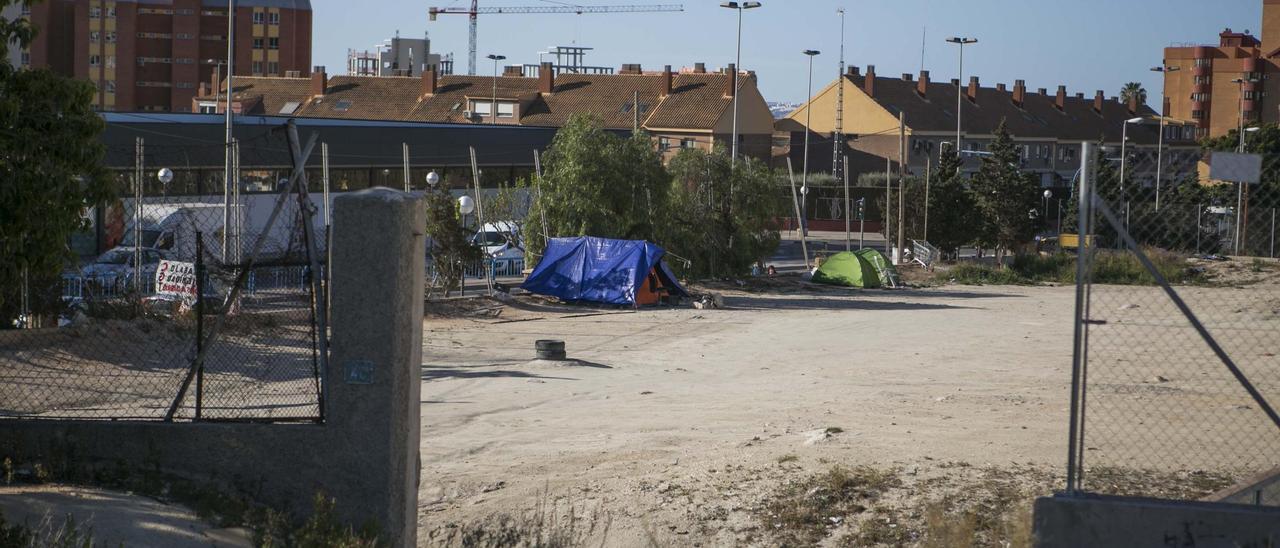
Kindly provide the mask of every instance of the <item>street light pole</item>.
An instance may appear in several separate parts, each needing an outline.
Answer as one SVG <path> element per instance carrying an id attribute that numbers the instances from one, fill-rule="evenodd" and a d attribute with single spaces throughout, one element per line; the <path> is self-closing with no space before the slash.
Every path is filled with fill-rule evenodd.
<path id="1" fill-rule="evenodd" d="M 965 45 L 979 42 L 976 38 L 960 37 L 951 37 L 945 41 L 959 45 L 959 71 L 957 83 L 956 135 L 956 154 L 958 159 L 960 154 L 961 144 L 961 127 L 962 117 L 961 110 L 962 106 L 963 72 L 963 54 Z"/>
<path id="2" fill-rule="evenodd" d="M 753 1 L 744 2 L 730 1 L 721 3 L 720 7 L 736 10 L 738 15 L 735 69 L 731 76 L 734 93 L 732 104 L 732 124 L 731 165 L 735 164 L 738 156 L 738 113 L 737 72 L 741 66 L 740 58 L 741 54 L 742 16 L 744 10 L 757 8 L 761 6 L 761 2 Z"/>
<path id="3" fill-rule="evenodd" d="M 491 54 L 486 57 L 494 61 L 494 72 L 492 88 L 491 119 L 491 124 L 497 124 L 497 94 L 498 62 L 507 58 L 502 55 Z"/>
<path id="4" fill-rule="evenodd" d="M 1120 197 L 1127 201 L 1125 193 L 1125 173 L 1127 158 L 1126 150 L 1127 142 L 1127 128 L 1129 124 L 1140 123 L 1145 119 L 1139 117 L 1135 117 L 1124 121 L 1122 127 L 1121 160 L 1119 177 Z"/>
<path id="5" fill-rule="evenodd" d="M 807 181 L 809 154 L 809 145 L 811 129 L 811 124 L 812 102 L 806 109 L 806 121 L 804 141 L 804 158 L 802 164 L 802 183 L 801 187 L 802 203 L 802 210 L 801 229 L 803 233 L 807 235 L 807 198 L 808 190 Z M 808 80 L 808 96 L 812 98 L 812 84 L 813 60 L 816 55 L 821 53 L 816 50 L 804 50 L 803 54 L 807 56 L 809 61 Z"/>
<path id="6" fill-rule="evenodd" d="M 1163 144 L 1165 129 L 1165 119 L 1164 104 L 1166 99 L 1167 81 L 1167 73 L 1179 71 L 1181 67 L 1163 65 L 1149 69 L 1154 72 L 1162 73 L 1162 90 L 1159 114 L 1160 118 L 1157 157 L 1156 189 L 1155 204 L 1157 212 L 1160 206 L 1160 197 L 1162 173 L 1163 155 Z"/>
<path id="7" fill-rule="evenodd" d="M 235 10 L 235 0 L 227 0 L 227 16 L 228 20 L 227 35 L 226 84 L 225 127 L 224 150 L 224 202 L 222 240 L 221 245 L 223 262 L 227 262 L 227 228 L 231 223 L 231 199 L 232 187 L 239 182 L 233 182 L 232 162 L 233 118 L 232 104 L 233 93 Z"/>

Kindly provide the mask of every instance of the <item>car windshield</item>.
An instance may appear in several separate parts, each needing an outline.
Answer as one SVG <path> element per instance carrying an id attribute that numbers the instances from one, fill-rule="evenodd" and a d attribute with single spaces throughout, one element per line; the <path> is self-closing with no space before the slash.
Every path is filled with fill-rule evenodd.
<path id="1" fill-rule="evenodd" d="M 477 233 L 473 238 L 473 242 L 478 245 L 493 246 L 502 245 L 506 244 L 508 240 L 506 234 L 499 232 L 485 232 L 483 233 Z"/>
<path id="2" fill-rule="evenodd" d="M 123 265 L 132 263 L 133 254 L 129 250 L 123 249 L 116 249 L 107 252 L 98 258 L 95 262 L 99 264 L 104 264 Z"/>

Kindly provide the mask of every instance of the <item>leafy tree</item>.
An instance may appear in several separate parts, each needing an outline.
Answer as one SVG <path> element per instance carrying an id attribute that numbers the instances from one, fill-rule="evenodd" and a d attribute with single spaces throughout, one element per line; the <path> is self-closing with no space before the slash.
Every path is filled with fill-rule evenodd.
<path id="1" fill-rule="evenodd" d="M 24 291 L 36 316 L 54 312 L 59 304 L 57 284 L 61 271 L 73 257 L 68 241 L 75 232 L 86 228 L 85 209 L 105 202 L 113 195 L 112 186 L 102 165 L 104 148 L 99 139 L 105 123 L 92 109 L 93 85 L 70 79 L 44 69 L 16 70 L 7 60 L 9 46 L 27 47 L 37 31 L 24 19 L 0 20 L 0 211 L 0 328 L 13 326 L 15 318 L 20 314 Z M 0 0 L 0 9 L 15 4 L 14 0 Z"/>
<path id="2" fill-rule="evenodd" d="M 980 243 L 995 248 L 998 261 L 1006 253 L 1031 240 L 1039 223 L 1036 213 L 1039 208 L 1038 186 L 1032 177 L 1019 169 L 1020 156 L 1003 120 L 995 132 L 995 137 L 990 146 L 990 155 L 983 157 L 980 169 L 971 182 L 974 199 L 983 221 L 979 235 Z"/>
<path id="3" fill-rule="evenodd" d="M 743 275 L 748 272 L 754 263 L 765 260 L 777 247 L 780 240 L 775 220 L 784 214 L 777 174 L 756 159 L 747 159 L 732 163 L 726 150 L 719 148 L 710 153 L 697 149 L 685 149 L 671 161 L 670 170 L 673 179 L 668 219 L 661 241 L 671 253 L 690 262 L 673 261 L 673 266 L 680 268 L 685 275 L 699 278 Z"/>
<path id="4" fill-rule="evenodd" d="M 427 188 L 424 199 L 427 212 L 426 231 L 429 241 L 429 257 L 437 276 L 431 286 L 441 288 L 447 297 L 449 291 L 458 289 L 464 267 L 481 259 L 481 249 L 471 244 L 469 240 L 470 232 L 462 226 L 457 202 L 444 184 Z"/>
<path id="5" fill-rule="evenodd" d="M 980 225 L 977 206 L 966 179 L 960 171 L 959 158 L 944 145 L 937 170 L 932 176 L 929 194 L 929 241 L 945 253 L 953 255 L 960 246 L 973 242 L 978 235 L 976 229 Z"/>
<path id="6" fill-rule="evenodd" d="M 542 238 L 544 218 L 546 232 L 551 238 L 584 235 L 615 238 L 653 240 L 670 183 L 658 152 L 648 134 L 640 131 L 627 138 L 602 129 L 598 120 L 588 115 L 576 114 L 557 133 L 545 155 L 543 175 L 531 183 L 534 199 L 527 218 L 525 234 L 528 251 L 540 255 L 547 244 Z"/>
<path id="7" fill-rule="evenodd" d="M 1120 92 L 1120 97 L 1121 101 L 1127 104 L 1131 98 L 1135 98 L 1139 105 L 1146 103 L 1147 97 L 1147 92 L 1140 82 L 1131 82 L 1124 84 Z"/>

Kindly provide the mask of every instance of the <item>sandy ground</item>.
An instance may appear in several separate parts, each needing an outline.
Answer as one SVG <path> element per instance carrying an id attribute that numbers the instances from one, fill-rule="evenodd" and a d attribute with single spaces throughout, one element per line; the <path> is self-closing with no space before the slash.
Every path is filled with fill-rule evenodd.
<path id="1" fill-rule="evenodd" d="M 424 326 L 421 536 L 424 546 L 453 543 L 498 515 L 555 514 L 578 529 L 572 536 L 613 546 L 774 544 L 758 515 L 778 490 L 837 464 L 891 470 L 908 480 L 895 505 L 945 481 L 953 496 L 968 477 L 977 482 L 1015 478 L 1016 488 L 1043 494 L 1060 487 L 1066 456 L 1074 287 L 949 286 L 931 289 L 773 293 L 726 292 L 727 310 L 504 310 L 468 317 L 429 317 Z M 1234 423 L 1228 433 L 1205 438 L 1212 425 L 1176 428 L 1166 410 L 1204 403 L 1215 420 L 1234 413 L 1258 419 L 1246 393 L 1231 388 L 1219 363 L 1193 371 L 1189 359 L 1171 365 L 1154 357 L 1205 352 L 1185 325 L 1144 342 L 1137 333 L 1114 335 L 1120 313 L 1136 320 L 1165 313 L 1155 290 L 1127 288 L 1101 292 L 1095 317 L 1112 316 L 1111 326 L 1095 326 L 1103 343 L 1093 354 L 1103 385 L 1098 392 L 1103 421 L 1086 457 L 1095 466 L 1130 466 L 1193 474 L 1230 465 L 1261 467 L 1280 453 L 1266 420 L 1252 422 L 1263 442 L 1248 439 L 1251 431 Z M 575 365 L 531 361 L 535 339 L 562 338 Z M 1106 360 L 1131 349 L 1146 352 L 1150 359 L 1133 359 L 1124 373 L 1107 376 Z M 1198 288 L 1187 293 L 1190 303 L 1218 303 L 1236 288 Z M 1184 450 L 1177 459 L 1142 449 L 1153 439 Z M 1280 397 L 1280 369 L 1271 368 L 1267 388 Z M 1268 304 L 1254 307 L 1258 317 L 1280 314 Z M 1206 383 L 1223 390 L 1196 390 Z"/>
<path id="2" fill-rule="evenodd" d="M 0 486 L 0 511 L 8 523 L 25 525 L 45 539 L 57 538 L 59 532 L 73 531 L 81 541 L 91 539 L 93 546 L 123 546 L 145 548 L 247 547 L 252 545 L 251 535 L 243 529 L 221 529 L 210 525 L 184 507 L 163 504 L 145 497 L 92 488 L 51 485 Z M 67 529 L 67 516 L 72 516 L 73 528 Z"/>

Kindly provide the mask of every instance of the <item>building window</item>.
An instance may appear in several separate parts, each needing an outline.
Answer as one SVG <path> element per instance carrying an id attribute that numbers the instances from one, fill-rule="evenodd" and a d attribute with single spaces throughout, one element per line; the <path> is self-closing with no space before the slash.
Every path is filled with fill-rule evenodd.
<path id="1" fill-rule="evenodd" d="M 658 140 L 658 145 L 659 151 L 668 151 L 671 147 L 670 138 L 664 136 L 660 136 Z"/>
<path id="2" fill-rule="evenodd" d="M 198 104 L 198 112 L 202 114 L 217 114 L 217 105 L 214 103 L 207 103 L 203 102 Z"/>
<path id="3" fill-rule="evenodd" d="M 89 18 L 101 18 L 101 8 L 96 6 L 91 6 L 89 10 Z"/>
<path id="4" fill-rule="evenodd" d="M 107 7 L 106 13 L 106 17 L 109 18 L 115 18 L 116 16 L 116 9 L 114 5 Z"/>
<path id="5" fill-rule="evenodd" d="M 261 76 L 263 66 L 261 61 L 252 61 L 252 71 L 253 75 L 257 76 Z"/>
<path id="6" fill-rule="evenodd" d="M 97 66 L 101 65 L 101 56 L 95 54 L 89 56 L 89 66 Z"/>
<path id="7" fill-rule="evenodd" d="M 490 116 L 492 105 L 491 101 L 471 100 L 470 111 L 476 116 L 485 117 Z"/>
<path id="8" fill-rule="evenodd" d="M 268 68 L 267 70 L 268 74 L 273 76 L 278 75 L 279 71 L 279 63 L 274 61 L 270 61 L 272 62 L 268 62 Z"/>
<path id="9" fill-rule="evenodd" d="M 116 65 L 116 57 L 113 55 L 107 55 L 106 58 L 106 67 L 110 68 L 114 68 Z"/>
<path id="10" fill-rule="evenodd" d="M 96 31 L 91 31 L 90 34 L 90 42 L 94 42 L 95 43 L 100 41 L 100 36 L 101 38 L 100 32 Z"/>
<path id="11" fill-rule="evenodd" d="M 1192 93 L 1191 98 L 1193 102 L 1205 102 L 1209 100 L 1212 94 L 1205 92 Z"/>
<path id="12" fill-rule="evenodd" d="M 112 94 L 116 93 L 116 82 L 109 80 L 104 82 L 104 86 L 107 93 L 111 93 Z"/>
<path id="13" fill-rule="evenodd" d="M 30 52 L 24 50 L 21 54 L 21 64 L 24 66 L 30 65 Z"/>
<path id="14" fill-rule="evenodd" d="M 181 89 L 194 89 L 194 83 L 190 82 L 178 82 L 174 87 Z"/>
<path id="15" fill-rule="evenodd" d="M 273 37 L 268 39 L 268 49 L 276 50 L 279 49 L 279 37 Z"/>
<path id="16" fill-rule="evenodd" d="M 260 11 L 254 11 L 252 17 L 252 24 L 264 24 L 264 13 Z"/>
<path id="17" fill-rule="evenodd" d="M 1206 67 L 1211 66 L 1212 60 L 1208 58 L 1200 58 L 1195 60 L 1195 67 Z"/>
<path id="18" fill-rule="evenodd" d="M 176 11 L 177 15 L 194 15 L 194 10 L 190 9 L 177 9 Z"/>
<path id="19" fill-rule="evenodd" d="M 680 145 L 680 149 L 690 149 L 694 148 L 696 144 L 696 140 L 692 138 L 686 138 L 681 140 Z"/>
<path id="20" fill-rule="evenodd" d="M 269 15 L 269 24 L 274 25 L 280 25 L 280 12 L 271 12 Z"/>
<path id="21" fill-rule="evenodd" d="M 499 102 L 497 106 L 498 107 L 497 114 L 498 118 L 510 118 L 514 117 L 514 103 L 508 102 Z"/>
<path id="22" fill-rule="evenodd" d="M 189 40 L 194 38 L 194 35 L 187 33 L 180 33 L 176 35 L 177 40 L 178 39 L 185 40 Z"/>
<path id="23" fill-rule="evenodd" d="M 252 49 L 263 49 L 264 42 L 262 38 L 254 38 L 252 42 Z"/>
<path id="24" fill-rule="evenodd" d="M 117 40 L 117 33 L 113 31 L 106 33 L 105 38 L 106 43 L 115 43 Z"/>

